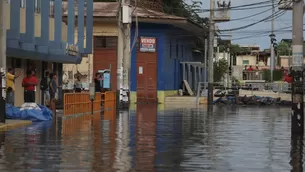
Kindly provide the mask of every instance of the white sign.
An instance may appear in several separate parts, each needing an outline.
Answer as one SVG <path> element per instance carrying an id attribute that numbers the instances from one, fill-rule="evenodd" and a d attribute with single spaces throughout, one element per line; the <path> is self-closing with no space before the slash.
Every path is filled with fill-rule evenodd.
<path id="1" fill-rule="evenodd" d="M 79 52 L 78 46 L 73 44 L 68 44 L 67 42 L 66 47 L 66 54 L 72 56 L 77 56 Z"/>
<path id="2" fill-rule="evenodd" d="M 303 46 L 301 45 L 293 45 L 292 48 L 293 51 L 292 56 L 292 66 L 303 66 Z"/>
<path id="3" fill-rule="evenodd" d="M 141 65 L 139 68 L 139 74 L 143 74 L 143 67 Z"/>

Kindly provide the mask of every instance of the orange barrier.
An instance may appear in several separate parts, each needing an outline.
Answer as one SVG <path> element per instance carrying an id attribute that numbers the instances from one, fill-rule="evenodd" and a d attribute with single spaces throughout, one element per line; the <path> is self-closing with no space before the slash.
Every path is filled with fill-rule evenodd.
<path id="1" fill-rule="evenodd" d="M 114 110 L 112 109 L 116 109 L 116 92 L 114 91 L 108 91 L 104 93 L 101 93 L 102 100 L 101 100 L 103 103 L 104 108 L 104 112 Z"/>
<path id="2" fill-rule="evenodd" d="M 74 115 L 79 114 L 83 114 L 90 113 L 92 110 L 92 106 L 89 93 L 68 93 L 64 94 L 64 116 Z M 98 92 L 95 96 L 95 99 L 93 103 L 93 111 L 99 111 L 101 106 L 101 97 L 99 93 Z"/>

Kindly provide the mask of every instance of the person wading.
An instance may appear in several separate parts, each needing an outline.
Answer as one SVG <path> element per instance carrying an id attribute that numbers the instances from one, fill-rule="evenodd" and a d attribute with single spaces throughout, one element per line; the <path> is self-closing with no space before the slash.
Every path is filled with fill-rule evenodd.
<path id="1" fill-rule="evenodd" d="M 56 101 L 55 94 L 56 96 L 58 85 L 57 87 L 56 78 L 57 78 L 56 74 L 52 73 L 51 72 L 50 77 L 49 89 L 50 99 L 50 109 L 53 113 L 54 115 L 56 112 Z"/>
<path id="2" fill-rule="evenodd" d="M 32 75 L 32 71 L 27 71 L 26 75 L 28 75 L 23 79 L 22 83 L 22 87 L 24 87 L 24 102 L 27 103 L 34 103 L 35 101 L 35 88 L 38 83 L 38 81 L 36 77 Z"/>
<path id="3" fill-rule="evenodd" d="M 50 101 L 49 86 L 50 80 L 49 73 L 47 70 L 44 77 L 41 81 L 40 84 L 40 88 L 43 92 L 44 90 L 45 100 L 45 105 L 48 106 L 49 106 Z"/>
<path id="4" fill-rule="evenodd" d="M 21 74 L 20 72 L 18 75 L 14 75 L 14 70 L 11 68 L 9 68 L 7 73 L 6 76 L 6 82 L 7 86 L 6 84 L 7 94 L 7 103 L 13 105 L 14 107 L 14 97 L 15 87 L 15 83 L 14 83 L 16 78 L 18 78 Z"/>

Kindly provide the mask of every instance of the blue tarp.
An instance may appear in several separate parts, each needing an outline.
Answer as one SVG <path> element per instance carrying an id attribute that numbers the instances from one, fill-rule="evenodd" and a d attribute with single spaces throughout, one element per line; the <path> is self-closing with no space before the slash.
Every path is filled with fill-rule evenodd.
<path id="1" fill-rule="evenodd" d="M 41 110 L 31 109 L 20 110 L 20 109 L 9 104 L 6 104 L 6 118 L 9 119 L 15 119 L 26 120 L 30 120 L 34 122 L 52 120 L 53 116 L 52 117 L 52 113 L 47 107 L 40 105 L 38 105 Z"/>

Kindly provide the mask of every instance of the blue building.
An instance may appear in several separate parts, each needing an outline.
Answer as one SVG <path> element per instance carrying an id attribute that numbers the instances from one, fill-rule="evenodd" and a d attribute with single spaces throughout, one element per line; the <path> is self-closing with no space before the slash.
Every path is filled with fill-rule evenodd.
<path id="1" fill-rule="evenodd" d="M 44 75 L 45 71 L 53 72 L 58 75 L 58 85 L 62 84 L 62 70 L 63 63 L 80 63 L 83 57 L 92 53 L 92 29 L 93 21 L 92 17 L 93 5 L 93 0 L 78 0 L 77 6 L 73 0 L 68 0 L 64 7 L 62 0 L 11 0 L 5 4 L 7 7 L 7 53 L 7 68 L 14 68 L 16 73 L 22 72 L 23 73 L 29 69 L 36 70 L 36 74 L 39 81 Z M 21 82 L 24 76 L 22 75 L 14 81 L 16 85 L 15 102 L 16 107 L 23 104 L 23 89 L 21 86 Z M 43 103 L 44 97 L 42 92 L 39 87 L 36 87 L 36 103 Z M 68 17 L 66 21 L 62 21 L 63 8 L 67 8 Z M 75 27 L 78 31 L 78 42 L 75 41 Z M 78 9 L 78 18 L 75 17 L 75 5 Z M 59 90 L 59 99 L 61 96 L 63 90 Z M 84 41 L 84 36 L 87 35 L 86 41 Z M 83 31 L 86 25 L 86 32 Z M 85 16 L 87 16 L 85 21 Z"/>
<path id="2" fill-rule="evenodd" d="M 131 69 L 130 73 L 131 83 L 131 102 L 142 101 L 157 101 L 162 104 L 166 96 L 177 95 L 177 91 L 180 87 L 183 79 L 187 79 L 193 89 L 198 81 L 202 81 L 203 77 L 203 69 L 192 64 L 197 64 L 204 60 L 201 56 L 195 56 L 193 50 L 198 37 L 202 37 L 206 30 L 202 27 L 182 17 L 174 16 L 144 8 L 137 7 L 134 11 L 133 16 L 137 15 L 138 19 L 138 26 L 137 28 L 134 17 L 131 33 L 131 41 L 130 45 L 132 49 L 131 58 Z M 111 64 L 111 88 L 113 91 L 117 89 L 116 80 L 117 82 L 117 38 L 118 34 L 117 19 L 117 14 L 119 7 L 119 3 L 94 3 L 94 26 L 93 71 L 94 72 L 108 68 Z M 183 68 L 188 71 L 183 73 Z M 133 42 L 137 39 L 137 43 Z"/>

